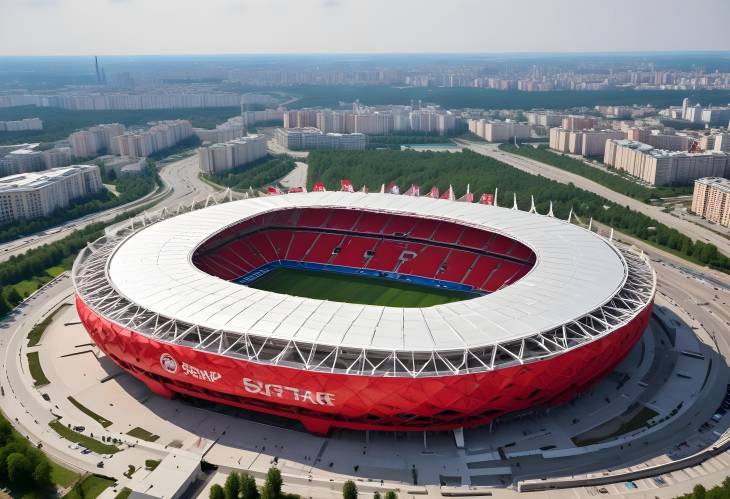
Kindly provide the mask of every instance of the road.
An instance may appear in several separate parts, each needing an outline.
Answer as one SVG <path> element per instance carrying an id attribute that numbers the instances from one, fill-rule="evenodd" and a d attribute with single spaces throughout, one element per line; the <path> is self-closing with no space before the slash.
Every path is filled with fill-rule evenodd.
<path id="1" fill-rule="evenodd" d="M 456 140 L 460 144 L 477 153 L 494 158 L 522 171 L 535 175 L 541 175 L 545 177 L 565 184 L 571 183 L 580 188 L 594 193 L 619 204 L 645 214 L 664 224 L 677 230 L 695 240 L 714 244 L 724 255 L 730 255 L 730 239 L 689 221 L 675 217 L 663 211 L 661 207 L 649 205 L 608 188 L 584 177 L 538 161 L 502 151 L 498 148 L 498 144 L 487 143 L 464 140 Z"/>
<path id="2" fill-rule="evenodd" d="M 17 256 L 31 249 L 62 239 L 74 231 L 96 222 L 111 220 L 119 214 L 155 201 L 161 200 L 160 208 L 164 206 L 172 207 L 181 202 L 189 202 L 195 197 L 201 197 L 215 191 L 212 187 L 199 180 L 197 173 L 197 156 L 192 156 L 163 166 L 160 171 L 160 175 L 163 181 L 163 187 L 136 201 L 98 213 L 94 213 L 53 228 L 0 245 L 0 262 L 7 260 L 13 256 Z M 172 195 L 168 196 L 172 190 Z"/>
<path id="3" fill-rule="evenodd" d="M 289 174 L 282 178 L 280 182 L 282 186 L 286 188 L 297 187 L 302 187 L 306 186 L 307 180 L 308 166 L 305 162 L 297 161 L 296 166 Z"/>

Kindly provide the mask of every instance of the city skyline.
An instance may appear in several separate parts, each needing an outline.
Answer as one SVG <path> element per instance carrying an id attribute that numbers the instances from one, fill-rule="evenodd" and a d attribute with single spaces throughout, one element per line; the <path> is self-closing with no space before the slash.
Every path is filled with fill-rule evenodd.
<path id="1" fill-rule="evenodd" d="M 136 0 L 111 0 L 100 2 L 88 0 L 0 0 L 3 15 L 0 21 L 0 55 L 113 55 L 363 53 L 551 53 L 711 51 L 730 50 L 730 39 L 726 36 L 723 23 L 730 13 L 730 4 L 719 0 L 702 0 L 693 4 L 693 12 L 703 12 L 701 36 L 689 27 L 685 2 L 651 0 L 639 3 L 622 0 L 610 4 L 572 0 L 561 2 L 561 9 L 537 0 L 523 0 L 506 4 L 458 0 L 446 8 L 434 1 L 403 0 L 396 3 L 377 0 L 367 3 L 350 0 L 276 0 L 260 3 L 244 0 L 214 0 L 201 9 L 191 0 L 176 2 L 165 0 L 144 4 Z"/>

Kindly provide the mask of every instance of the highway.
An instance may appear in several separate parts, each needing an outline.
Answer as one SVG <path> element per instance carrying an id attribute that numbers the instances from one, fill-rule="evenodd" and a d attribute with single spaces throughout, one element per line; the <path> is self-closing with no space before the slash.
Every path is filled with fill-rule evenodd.
<path id="1" fill-rule="evenodd" d="M 31 249 L 62 239 L 74 231 L 96 222 L 111 220 L 123 212 L 159 201 L 158 207 L 175 207 L 179 203 L 191 202 L 193 198 L 200 198 L 214 192 L 214 188 L 198 179 L 197 155 L 167 164 L 160 169 L 160 175 L 163 181 L 163 187 L 133 202 L 101 212 L 88 215 L 68 222 L 62 225 L 0 245 L 0 262 L 6 261 L 13 256 L 17 256 Z"/>
<path id="2" fill-rule="evenodd" d="M 664 212 L 661 207 L 649 205 L 608 188 L 584 177 L 532 159 L 502 151 L 498 148 L 498 144 L 460 140 L 456 140 L 459 144 L 477 153 L 494 158 L 522 171 L 535 175 L 539 175 L 566 184 L 571 183 L 580 188 L 594 193 L 619 204 L 645 214 L 666 225 L 674 228 L 692 239 L 714 244 L 724 255 L 730 255 L 730 239 L 685 219 L 681 219 Z"/>

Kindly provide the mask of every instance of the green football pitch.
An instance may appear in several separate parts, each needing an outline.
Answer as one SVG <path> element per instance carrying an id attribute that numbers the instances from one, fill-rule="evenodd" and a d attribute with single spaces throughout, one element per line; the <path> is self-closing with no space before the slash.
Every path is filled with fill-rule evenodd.
<path id="1" fill-rule="evenodd" d="M 308 298 L 351 303 L 398 307 L 425 307 L 473 298 L 475 295 L 471 293 L 429 287 L 410 283 L 363 276 L 354 276 L 332 272 L 297 269 L 279 268 L 269 272 L 247 286 L 258 289 Z"/>

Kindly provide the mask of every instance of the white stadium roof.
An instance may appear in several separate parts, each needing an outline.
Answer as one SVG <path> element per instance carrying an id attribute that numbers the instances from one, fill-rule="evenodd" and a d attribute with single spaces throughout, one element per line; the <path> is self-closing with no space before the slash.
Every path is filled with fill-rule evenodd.
<path id="1" fill-rule="evenodd" d="M 115 290 L 129 301 L 151 312 L 185 323 L 208 329 L 275 339 L 346 348 L 387 351 L 448 351 L 469 349 L 527 338 L 575 321 L 608 303 L 622 290 L 628 274 L 628 266 L 621 252 L 611 243 L 601 236 L 556 218 L 494 206 L 389 194 L 323 192 L 262 197 L 226 203 L 162 220 L 136 232 L 117 245 L 107 263 L 108 279 Z M 455 222 L 503 234 L 530 247 L 537 257 L 533 269 L 519 281 L 497 292 L 467 300 L 423 308 L 401 308 L 330 302 L 262 291 L 212 276 L 193 266 L 193 251 L 214 234 L 242 220 L 271 211 L 296 207 L 351 208 L 394 213 Z"/>

